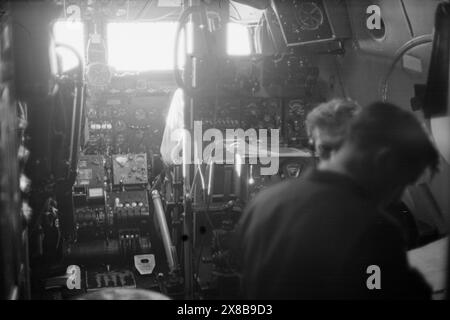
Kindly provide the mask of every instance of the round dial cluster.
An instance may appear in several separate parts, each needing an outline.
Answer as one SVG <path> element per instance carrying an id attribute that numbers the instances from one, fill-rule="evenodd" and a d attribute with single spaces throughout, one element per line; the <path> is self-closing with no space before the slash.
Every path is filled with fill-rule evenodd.
<path id="1" fill-rule="evenodd" d="M 324 22 L 324 15 L 321 9 L 313 2 L 294 1 L 294 6 L 296 9 L 296 18 L 298 23 L 303 30 L 317 30 Z"/>
<path id="2" fill-rule="evenodd" d="M 109 66 L 106 65 L 101 63 L 92 63 L 87 67 L 86 76 L 86 80 L 88 84 L 89 85 L 95 87 L 105 87 L 110 83 L 112 76 L 111 70 L 110 70 Z"/>

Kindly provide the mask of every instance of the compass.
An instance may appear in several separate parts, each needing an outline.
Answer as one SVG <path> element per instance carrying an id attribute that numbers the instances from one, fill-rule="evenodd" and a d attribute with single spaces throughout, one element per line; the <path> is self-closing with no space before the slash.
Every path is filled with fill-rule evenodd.
<path id="1" fill-rule="evenodd" d="M 308 30 L 312 31 L 320 28 L 324 22 L 324 16 L 323 12 L 317 4 L 313 2 L 303 2 L 299 4 L 297 0 L 294 5 L 297 8 L 296 17 L 298 23 L 303 30 Z"/>
<path id="2" fill-rule="evenodd" d="M 88 84 L 94 87 L 105 87 L 110 83 L 112 76 L 111 70 L 110 69 L 107 65 L 100 63 L 91 63 L 87 68 L 86 75 L 86 79 Z"/>

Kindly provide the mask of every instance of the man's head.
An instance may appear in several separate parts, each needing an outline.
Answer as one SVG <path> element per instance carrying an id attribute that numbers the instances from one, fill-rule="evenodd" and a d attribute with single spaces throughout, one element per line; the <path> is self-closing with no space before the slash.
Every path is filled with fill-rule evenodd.
<path id="1" fill-rule="evenodd" d="M 432 173 L 436 172 L 439 162 L 438 153 L 425 130 L 413 113 L 404 110 L 391 104 L 378 102 L 363 109 L 351 122 L 348 128 L 343 146 L 330 160 L 330 167 L 341 169 L 350 175 L 370 191 L 371 195 L 381 203 L 386 204 L 398 199 L 407 185 L 414 183 L 427 168 L 431 169 Z"/>
<path id="2" fill-rule="evenodd" d="M 331 153 L 339 149 L 342 144 L 349 122 L 362 108 L 354 101 L 342 99 L 335 99 L 328 102 L 320 104 L 309 113 L 306 119 L 306 127 L 311 143 L 321 160 L 327 159 L 330 157 Z"/>

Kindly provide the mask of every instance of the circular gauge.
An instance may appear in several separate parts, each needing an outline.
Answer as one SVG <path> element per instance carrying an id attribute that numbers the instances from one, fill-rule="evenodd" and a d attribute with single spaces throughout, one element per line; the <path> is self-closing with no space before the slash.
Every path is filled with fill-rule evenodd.
<path id="1" fill-rule="evenodd" d="M 269 104 L 269 108 L 272 110 L 277 110 L 279 109 L 279 105 L 278 102 L 274 101 L 271 101 Z"/>
<path id="2" fill-rule="evenodd" d="M 121 118 L 125 116 L 126 115 L 126 111 L 125 108 L 121 107 L 118 107 L 114 108 L 112 112 L 113 116 L 113 117 L 117 118 Z"/>
<path id="3" fill-rule="evenodd" d="M 318 6 L 318 5 L 313 2 L 305 2 L 298 4 L 294 4 L 298 10 L 296 14 L 297 21 L 303 30 L 317 30 L 323 24 L 324 20 L 324 15 L 322 11 Z"/>
<path id="4" fill-rule="evenodd" d="M 303 170 L 304 165 L 301 163 L 295 162 L 292 162 L 285 164 L 282 169 L 282 174 L 283 178 L 287 179 L 298 178 L 301 174 Z"/>
<path id="5" fill-rule="evenodd" d="M 302 101 L 298 100 L 293 100 L 295 101 L 291 101 L 289 105 L 289 111 L 290 115 L 306 116 L 306 112 L 304 103 Z"/>
<path id="6" fill-rule="evenodd" d="M 135 159 L 136 164 L 139 164 L 137 165 L 141 166 L 145 165 L 145 157 L 141 155 L 138 155 Z"/>
<path id="7" fill-rule="evenodd" d="M 102 108 L 98 110 L 98 117 L 103 119 L 105 118 L 109 118 L 109 110 L 106 108 Z"/>
<path id="8" fill-rule="evenodd" d="M 116 131 L 124 131 L 126 128 L 126 123 L 124 121 L 120 120 L 118 120 L 117 122 L 116 120 L 115 127 L 114 125 Z"/>
<path id="9" fill-rule="evenodd" d="M 140 108 L 135 111 L 135 116 L 136 120 L 141 121 L 145 120 L 146 118 L 146 113 L 144 109 Z"/>
<path id="10" fill-rule="evenodd" d="M 92 63 L 87 67 L 86 76 L 87 84 L 96 87 L 104 87 L 108 85 L 110 83 L 112 76 L 110 68 L 106 65 L 102 63 Z"/>
<path id="11" fill-rule="evenodd" d="M 256 103 L 251 103 L 246 107 L 249 112 L 252 116 L 256 116 L 258 112 L 258 105 L 257 107 Z"/>
<path id="12" fill-rule="evenodd" d="M 97 114 L 97 110 L 96 109 L 91 107 L 91 108 L 88 109 L 87 113 L 87 117 L 90 119 L 96 118 Z"/>

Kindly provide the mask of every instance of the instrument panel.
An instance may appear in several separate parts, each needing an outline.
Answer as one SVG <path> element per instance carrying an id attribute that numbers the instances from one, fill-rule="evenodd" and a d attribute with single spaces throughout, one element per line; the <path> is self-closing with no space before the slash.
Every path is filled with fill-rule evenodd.
<path id="1" fill-rule="evenodd" d="M 194 113 L 194 119 L 197 121 L 202 121 L 204 129 L 212 128 L 216 128 L 223 131 L 227 129 L 234 129 L 241 128 L 246 130 L 252 128 L 256 130 L 261 129 L 280 129 L 282 123 L 281 119 L 282 109 L 281 100 L 273 98 L 266 99 L 262 98 L 254 98 L 250 99 L 221 99 L 217 101 L 213 99 L 204 99 L 198 104 Z"/>
<path id="2" fill-rule="evenodd" d="M 242 201 L 247 202 L 253 199 L 259 192 L 284 180 L 289 179 L 296 179 L 302 177 L 307 171 L 315 166 L 316 160 L 310 152 L 294 148 L 288 148 L 280 147 L 279 172 L 274 175 L 261 175 L 261 164 L 252 164 L 246 163 L 243 167 L 240 177 L 235 178 L 238 185 L 234 187 L 237 191 L 237 195 Z"/>
<path id="3" fill-rule="evenodd" d="M 260 99 L 256 100 L 251 100 L 243 101 L 242 116 L 242 127 L 245 129 L 251 128 L 258 129 L 281 129 L 282 123 L 282 117 L 281 115 L 282 107 L 280 99 Z"/>
<path id="4" fill-rule="evenodd" d="M 112 77 L 112 73 L 110 69 L 106 64 L 100 63 L 91 63 L 91 64 L 87 66 L 86 76 L 86 80 L 89 86 L 100 88 L 106 87 L 110 82 Z"/>
<path id="5" fill-rule="evenodd" d="M 104 171 L 104 160 L 102 156 L 96 155 L 81 155 L 78 162 L 77 171 L 77 176 L 75 186 L 101 187 L 103 187 L 105 174 Z"/>
<path id="6" fill-rule="evenodd" d="M 86 145 L 87 153 L 92 153 L 103 154 L 108 152 L 116 154 L 137 153 L 147 152 L 148 153 L 158 153 L 162 137 L 162 133 L 164 129 L 165 117 L 168 101 L 167 97 L 130 97 L 119 95 L 95 100 L 88 103 L 86 113 L 89 133 Z"/>
<path id="7" fill-rule="evenodd" d="M 304 147 L 308 145 L 308 141 L 309 139 L 306 130 L 305 121 L 306 117 L 311 110 L 315 107 L 316 103 L 312 103 L 307 100 L 303 99 L 294 99 L 287 102 L 285 110 L 285 134 L 287 143 L 289 146 Z"/>
<path id="8" fill-rule="evenodd" d="M 293 46 L 327 40 L 333 40 L 335 37 L 332 27 L 328 18 L 328 14 L 322 0 L 296 0 L 292 1 L 288 0 L 276 0 L 272 2 L 278 20 L 277 24 L 281 26 L 282 32 L 287 45 L 289 46 Z"/>
<path id="9" fill-rule="evenodd" d="M 200 102 L 195 111 L 194 119 L 197 121 L 202 121 L 203 130 L 210 128 L 217 128 L 223 132 L 227 129 L 234 129 L 241 128 L 245 130 L 252 129 L 280 129 L 280 143 L 289 146 L 301 148 L 306 148 L 308 145 L 308 139 L 305 124 L 305 120 L 308 113 L 319 103 L 318 99 L 301 98 L 297 99 L 257 98 L 246 99 L 224 99 L 216 101 L 211 99 L 206 99 Z"/>
<path id="10" fill-rule="evenodd" d="M 143 154 L 133 154 L 123 155 L 121 154 L 112 156 L 113 166 L 113 183 L 116 185 L 144 184 L 148 183 L 147 162 L 147 156 L 144 152 Z"/>
<path id="11" fill-rule="evenodd" d="M 297 10 L 295 13 L 296 19 L 300 29 L 303 30 L 316 30 L 320 28 L 323 24 L 325 19 L 325 15 L 323 11 L 316 3 L 312 2 L 304 2 L 294 1 L 294 6 Z M 296 29 L 296 32 L 300 32 L 300 30 Z"/>

